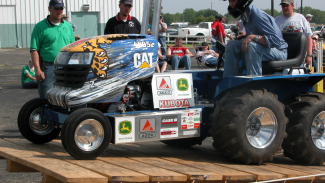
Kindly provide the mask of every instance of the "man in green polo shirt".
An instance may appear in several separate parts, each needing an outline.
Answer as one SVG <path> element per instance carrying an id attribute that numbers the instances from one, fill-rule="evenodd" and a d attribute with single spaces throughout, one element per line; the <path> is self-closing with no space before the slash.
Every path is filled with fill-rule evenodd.
<path id="1" fill-rule="evenodd" d="M 40 98 L 47 98 L 46 92 L 52 88 L 54 80 L 53 75 L 54 66 L 53 65 L 55 59 L 61 48 L 75 41 L 74 34 L 71 25 L 67 22 L 62 19 L 64 4 L 63 0 L 50 0 L 48 9 L 50 13 L 47 18 L 37 23 L 33 30 L 31 37 L 30 48 L 31 56 L 35 69 L 35 75 L 36 79 L 39 83 L 38 91 Z"/>

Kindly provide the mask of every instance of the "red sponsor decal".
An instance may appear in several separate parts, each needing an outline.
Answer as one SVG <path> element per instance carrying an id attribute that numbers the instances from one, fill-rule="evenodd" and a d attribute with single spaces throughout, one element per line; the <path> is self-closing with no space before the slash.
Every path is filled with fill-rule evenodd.
<path id="1" fill-rule="evenodd" d="M 150 120 L 147 120 L 142 130 L 143 131 L 154 131 L 149 121 Z"/>
<path id="2" fill-rule="evenodd" d="M 181 125 L 181 129 L 187 129 L 187 125 Z"/>
<path id="3" fill-rule="evenodd" d="M 159 100 L 159 108 L 169 108 L 184 107 L 190 107 L 190 101 L 189 103 L 188 99 L 177 99 L 175 100 Z"/>
<path id="4" fill-rule="evenodd" d="M 173 135 L 178 133 L 175 131 L 163 131 L 162 130 L 161 135 Z"/>
<path id="5" fill-rule="evenodd" d="M 170 88 L 168 84 L 167 83 L 164 78 L 163 78 L 159 87 L 159 89 L 169 89 Z"/>
<path id="6" fill-rule="evenodd" d="M 195 114 L 193 113 L 188 113 L 188 116 L 193 116 Z"/>
<path id="7" fill-rule="evenodd" d="M 194 123 L 194 128 L 199 128 L 200 127 L 200 123 Z"/>

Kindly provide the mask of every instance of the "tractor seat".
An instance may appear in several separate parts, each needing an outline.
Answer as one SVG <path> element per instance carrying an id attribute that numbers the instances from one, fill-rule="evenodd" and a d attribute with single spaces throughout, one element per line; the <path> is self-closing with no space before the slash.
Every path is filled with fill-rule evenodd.
<path id="1" fill-rule="evenodd" d="M 285 68 L 296 67 L 300 67 L 304 62 L 306 54 L 307 48 L 307 39 L 304 33 L 296 32 L 292 33 L 283 33 L 283 37 L 286 42 L 287 42 L 288 46 L 287 50 L 288 54 L 287 60 L 267 61 L 263 61 L 262 64 L 262 68 L 263 74 L 271 74 L 275 72 L 282 72 Z"/>

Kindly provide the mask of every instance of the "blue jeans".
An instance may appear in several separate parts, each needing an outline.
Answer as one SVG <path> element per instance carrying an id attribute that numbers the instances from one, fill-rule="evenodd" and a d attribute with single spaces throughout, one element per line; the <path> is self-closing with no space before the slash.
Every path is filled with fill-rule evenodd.
<path id="1" fill-rule="evenodd" d="M 213 39 L 211 39 L 212 49 L 213 50 L 217 53 L 219 54 L 222 52 L 218 49 L 217 49 L 215 45 L 216 45 L 216 43 L 217 39 L 218 41 L 222 42 L 220 38 L 212 36 L 214 37 L 212 37 Z M 215 39 L 216 41 L 214 41 L 212 40 Z M 224 41 L 225 43 L 225 40 Z"/>
<path id="2" fill-rule="evenodd" d="M 262 75 L 262 61 L 279 60 L 287 60 L 287 50 L 285 49 L 281 51 L 275 48 L 269 48 L 268 46 L 264 45 L 254 42 L 249 42 L 248 46 L 248 50 L 246 53 L 242 52 L 242 41 L 238 40 L 233 40 L 228 42 L 225 53 L 225 61 L 224 72 L 223 76 L 225 77 L 230 76 L 234 76 L 238 75 L 238 64 L 239 60 L 246 61 L 246 67 L 247 75 Z"/>
<path id="3" fill-rule="evenodd" d="M 51 89 L 53 85 L 54 80 L 55 81 L 53 77 L 54 75 L 53 71 L 54 69 L 53 63 L 49 63 L 45 62 L 45 63 L 46 68 L 44 72 L 43 70 L 45 76 L 45 80 L 44 80 L 40 82 L 39 83 L 38 91 L 40 98 L 47 98 L 47 94 L 46 96 L 47 91 Z"/>
<path id="4" fill-rule="evenodd" d="M 38 84 L 37 81 L 33 81 L 35 80 L 31 81 L 28 81 L 23 83 L 22 86 L 25 90 L 26 89 L 38 88 Z"/>
<path id="5" fill-rule="evenodd" d="M 217 65 L 218 61 L 218 58 L 214 57 L 210 57 L 212 58 L 209 58 L 205 61 L 212 65 Z"/>
<path id="6" fill-rule="evenodd" d="M 178 70 L 179 65 L 184 66 L 185 66 L 185 69 L 190 70 L 191 66 L 191 60 L 189 56 L 187 55 L 183 56 L 185 57 L 175 56 L 173 56 L 172 59 L 172 69 L 174 70 Z"/>
<path id="7" fill-rule="evenodd" d="M 164 57 L 166 56 L 166 37 L 159 37 L 159 42 L 161 45 L 161 52 Z"/>

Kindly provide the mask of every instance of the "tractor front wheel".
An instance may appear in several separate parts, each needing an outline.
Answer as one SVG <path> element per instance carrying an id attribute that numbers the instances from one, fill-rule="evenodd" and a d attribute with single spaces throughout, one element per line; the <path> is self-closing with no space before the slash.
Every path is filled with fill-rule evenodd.
<path id="1" fill-rule="evenodd" d="M 111 125 L 109 121 L 105 115 L 101 112 L 95 109 L 89 108 L 84 108 L 72 112 L 66 120 L 63 126 L 62 131 L 61 137 L 62 143 L 64 147 L 69 154 L 77 159 L 81 159 L 86 160 L 94 159 L 104 152 L 108 147 L 112 137 L 112 130 Z"/>

